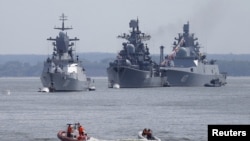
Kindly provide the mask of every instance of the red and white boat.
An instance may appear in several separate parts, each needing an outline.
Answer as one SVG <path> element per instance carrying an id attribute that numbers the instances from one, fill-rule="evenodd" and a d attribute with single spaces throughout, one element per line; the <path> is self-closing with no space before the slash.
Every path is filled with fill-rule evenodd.
<path id="1" fill-rule="evenodd" d="M 90 137 L 86 136 L 79 136 L 79 133 L 78 135 L 74 135 L 70 137 L 67 136 L 67 132 L 65 131 L 61 131 L 63 130 L 59 131 L 57 134 L 57 137 L 62 141 L 86 141 L 90 139 Z"/>
<path id="2" fill-rule="evenodd" d="M 68 123 L 67 126 L 68 124 L 67 130 L 59 130 L 57 134 L 57 137 L 62 141 L 99 141 L 99 140 L 92 137 L 89 137 L 85 131 L 83 126 L 78 122 L 79 123 L 72 124 Z M 72 126 L 73 125 L 75 126 Z"/>

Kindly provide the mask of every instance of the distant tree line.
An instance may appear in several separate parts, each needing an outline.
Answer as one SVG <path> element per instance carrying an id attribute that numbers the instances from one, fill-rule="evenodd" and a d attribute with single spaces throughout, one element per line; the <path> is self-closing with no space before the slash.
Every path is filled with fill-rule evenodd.
<path id="1" fill-rule="evenodd" d="M 31 64 L 26 62 L 24 63 L 17 61 L 11 61 L 3 64 L 0 64 L 0 77 L 38 77 L 41 75 L 43 67 L 43 62 L 39 62 L 36 64 Z M 90 63 L 89 62 L 85 64 L 84 63 L 84 67 L 88 76 L 97 77 L 106 76 L 106 68 L 105 64 L 101 63 L 94 62 Z"/>
<path id="2" fill-rule="evenodd" d="M 39 77 L 41 74 L 43 67 L 43 62 L 31 63 L 27 62 L 13 61 L 9 61 L 4 63 L 0 64 L 0 77 Z M 228 76 L 250 76 L 250 61 L 242 60 L 218 60 L 217 63 L 221 72 L 227 72 Z M 88 61 L 84 61 L 83 64 L 84 67 L 88 76 L 92 77 L 107 76 L 106 71 L 110 61 L 113 59 L 109 58 L 106 58 L 99 61 L 92 62 Z"/>
<path id="3" fill-rule="evenodd" d="M 239 60 L 223 61 L 221 60 L 216 63 L 220 66 L 219 67 L 220 71 L 223 72 L 227 72 L 228 76 L 250 76 L 250 61 Z"/>
<path id="4" fill-rule="evenodd" d="M 11 61 L 3 64 L 0 64 L 0 77 L 19 77 L 28 76 L 26 77 L 38 76 L 40 75 L 42 70 L 41 70 L 43 66 L 43 63 L 40 62 L 34 65 L 30 65 L 32 64 L 26 62 L 24 63 L 17 61 Z"/>

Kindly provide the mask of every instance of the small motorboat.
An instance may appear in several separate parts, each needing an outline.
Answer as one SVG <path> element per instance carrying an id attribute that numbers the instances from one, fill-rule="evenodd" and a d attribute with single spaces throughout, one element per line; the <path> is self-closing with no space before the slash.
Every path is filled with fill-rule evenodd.
<path id="1" fill-rule="evenodd" d="M 139 131 L 138 134 L 138 138 L 142 140 L 149 141 L 161 141 L 161 139 L 151 134 L 152 135 L 143 134 L 143 131 Z"/>
<path id="2" fill-rule="evenodd" d="M 221 79 L 213 79 L 209 82 L 211 83 L 207 83 L 203 86 L 208 87 L 220 87 L 226 84 L 224 83 L 223 83 L 219 80 Z"/>
<path id="3" fill-rule="evenodd" d="M 98 139 L 91 137 L 89 137 L 84 129 L 84 128 L 79 122 L 74 124 L 69 123 L 67 124 L 68 126 L 66 132 L 65 130 L 61 130 L 57 133 L 57 137 L 62 141 L 99 141 Z"/>
<path id="4" fill-rule="evenodd" d="M 57 133 L 57 137 L 62 141 L 100 141 L 97 139 L 92 137 L 86 136 L 88 135 L 84 136 L 80 136 L 75 134 L 76 135 L 73 135 L 70 137 L 67 136 L 67 132 L 62 130 L 61 130 Z"/>
<path id="5" fill-rule="evenodd" d="M 45 92 L 46 93 L 50 92 L 49 88 L 45 87 L 41 88 L 40 87 L 38 92 Z"/>
<path id="6" fill-rule="evenodd" d="M 95 91 L 96 90 L 95 86 L 91 86 L 87 89 L 90 91 Z"/>

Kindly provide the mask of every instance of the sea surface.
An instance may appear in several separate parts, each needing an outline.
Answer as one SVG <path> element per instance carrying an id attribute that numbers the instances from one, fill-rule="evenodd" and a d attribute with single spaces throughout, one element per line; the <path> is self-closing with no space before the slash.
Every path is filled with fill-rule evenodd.
<path id="1" fill-rule="evenodd" d="M 210 124 L 250 124 L 250 77 L 228 77 L 228 85 L 221 87 L 179 87 L 147 88 L 117 89 L 108 88 L 107 78 L 94 78 L 95 82 L 96 91 L 68 92 L 42 93 L 37 91 L 42 86 L 39 78 L 6 78 L 2 77 L 0 80 L 0 141 L 7 141 L 13 140 L 18 141 L 59 141 L 57 134 L 58 130 L 66 129 L 66 124 L 80 122 L 86 130 L 89 136 L 102 140 L 110 140 L 137 139 L 137 132 L 145 128 L 150 128 L 155 136 L 158 136 L 163 141 L 207 141 L 207 126 Z"/>

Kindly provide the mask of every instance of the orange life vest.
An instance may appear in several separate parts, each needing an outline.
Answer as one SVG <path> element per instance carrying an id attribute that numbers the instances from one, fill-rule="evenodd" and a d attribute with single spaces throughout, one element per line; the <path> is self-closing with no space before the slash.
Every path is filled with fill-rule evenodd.
<path id="1" fill-rule="evenodd" d="M 81 134 L 84 132 L 84 128 L 81 126 L 79 126 L 78 130 L 80 135 Z"/>

